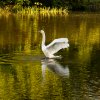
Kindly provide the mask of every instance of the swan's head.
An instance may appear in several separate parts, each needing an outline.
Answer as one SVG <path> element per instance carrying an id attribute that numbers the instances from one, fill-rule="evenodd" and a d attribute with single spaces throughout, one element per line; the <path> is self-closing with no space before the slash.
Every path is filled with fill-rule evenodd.
<path id="1" fill-rule="evenodd" d="M 38 31 L 43 34 L 44 34 L 44 31 L 42 30 Z"/>

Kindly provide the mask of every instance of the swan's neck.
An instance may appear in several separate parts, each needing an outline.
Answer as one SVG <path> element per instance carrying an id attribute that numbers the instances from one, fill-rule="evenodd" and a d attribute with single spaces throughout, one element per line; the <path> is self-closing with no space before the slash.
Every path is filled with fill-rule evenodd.
<path id="1" fill-rule="evenodd" d="M 42 45 L 45 45 L 45 33 L 42 33 Z"/>

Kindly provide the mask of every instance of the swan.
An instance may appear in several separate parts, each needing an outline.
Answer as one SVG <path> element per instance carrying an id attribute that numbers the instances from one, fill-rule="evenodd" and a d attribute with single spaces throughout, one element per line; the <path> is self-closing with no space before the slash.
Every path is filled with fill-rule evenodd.
<path id="1" fill-rule="evenodd" d="M 46 37 L 45 36 L 45 32 L 42 30 L 38 31 L 42 34 L 42 43 L 41 47 L 44 54 L 47 58 L 58 58 L 62 56 L 55 56 L 54 54 L 60 50 L 61 49 L 68 48 L 69 47 L 68 38 L 61 38 L 53 40 L 51 43 L 46 46 L 45 43 Z"/>

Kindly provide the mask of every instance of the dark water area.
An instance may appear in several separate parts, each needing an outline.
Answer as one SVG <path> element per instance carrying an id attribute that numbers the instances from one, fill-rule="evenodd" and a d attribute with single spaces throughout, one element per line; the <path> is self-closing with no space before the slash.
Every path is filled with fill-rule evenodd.
<path id="1" fill-rule="evenodd" d="M 74 14 L 62 15 L 40 15 L 39 14 L 33 15 L 0 15 L 0 100 L 100 100 L 100 14 L 72 13 Z M 41 49 L 41 45 L 42 37 L 38 31 L 42 29 L 46 32 L 46 44 L 48 44 L 55 39 L 63 37 L 69 39 L 69 43 L 70 47 L 68 49 L 60 50 L 56 55 L 62 55 L 62 59 L 46 59 Z"/>

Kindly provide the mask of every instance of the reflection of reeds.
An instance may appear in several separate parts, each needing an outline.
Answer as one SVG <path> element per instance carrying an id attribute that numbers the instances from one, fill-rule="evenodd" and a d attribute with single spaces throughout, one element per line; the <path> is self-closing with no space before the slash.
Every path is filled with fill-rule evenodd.
<path id="1" fill-rule="evenodd" d="M 80 27 L 79 33 L 71 36 L 71 39 L 72 37 L 74 41 L 73 41 L 77 47 L 78 51 L 78 56 L 77 56 L 81 62 L 85 63 L 86 62 L 90 59 L 92 51 L 94 48 L 94 47 L 96 43 L 98 48 L 99 48 L 100 36 L 99 32 L 100 28 L 99 30 L 98 26 L 96 26 L 93 28 L 87 29 L 86 24 L 87 26 L 87 22 L 85 21 L 81 21 L 80 25 L 79 29 Z M 88 30 L 88 34 L 87 32 Z"/>

